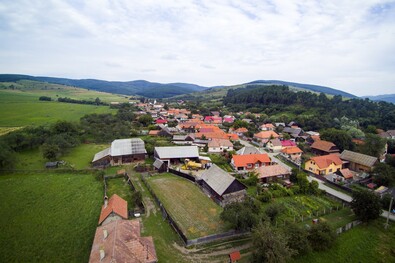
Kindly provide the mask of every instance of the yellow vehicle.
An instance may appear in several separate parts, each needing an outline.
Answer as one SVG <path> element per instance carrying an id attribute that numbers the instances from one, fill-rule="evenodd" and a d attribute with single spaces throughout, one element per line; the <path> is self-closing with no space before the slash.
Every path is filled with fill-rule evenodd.
<path id="1" fill-rule="evenodd" d="M 192 170 L 198 170 L 203 168 L 201 167 L 203 167 L 201 163 L 196 163 L 198 162 L 191 161 L 188 159 L 186 159 L 185 162 L 185 169 Z"/>

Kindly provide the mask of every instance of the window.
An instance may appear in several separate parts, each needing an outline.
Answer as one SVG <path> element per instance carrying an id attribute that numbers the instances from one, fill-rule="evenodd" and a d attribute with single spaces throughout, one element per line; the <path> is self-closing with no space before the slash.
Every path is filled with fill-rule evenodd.
<path id="1" fill-rule="evenodd" d="M 329 169 L 330 174 L 332 171 L 332 169 Z"/>
<path id="2" fill-rule="evenodd" d="M 252 168 L 252 164 L 247 164 L 247 168 Z"/>
<path id="3" fill-rule="evenodd" d="M 257 163 L 256 165 L 255 163 L 255 168 L 259 168 L 259 163 Z"/>

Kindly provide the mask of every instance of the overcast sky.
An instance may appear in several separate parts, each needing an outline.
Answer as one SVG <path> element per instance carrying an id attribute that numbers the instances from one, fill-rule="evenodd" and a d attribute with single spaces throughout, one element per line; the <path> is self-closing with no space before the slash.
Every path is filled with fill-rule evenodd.
<path id="1" fill-rule="evenodd" d="M 92 78 L 108 80 L 130 80 L 143 79 L 160 83 L 187 82 L 206 86 L 238 84 L 260 79 L 273 79 L 328 86 L 358 95 L 375 95 L 395 92 L 395 1 L 356 0 L 300 1 L 257 1 L 239 0 L 231 1 L 113 0 L 64 1 L 46 0 L 0 0 L 0 73 L 17 73 L 41 76 L 76 78 Z"/>

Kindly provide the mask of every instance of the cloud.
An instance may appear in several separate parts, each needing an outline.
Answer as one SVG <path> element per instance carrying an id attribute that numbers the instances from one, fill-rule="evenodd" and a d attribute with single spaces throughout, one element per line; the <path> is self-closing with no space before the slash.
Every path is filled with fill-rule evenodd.
<path id="1" fill-rule="evenodd" d="M 5 0 L 0 2 L 0 33 L 3 37 L 0 43 L 0 72 L 59 76 L 75 78 L 92 78 L 112 80 L 122 80 L 145 79 L 158 82 L 189 82 L 207 86 L 234 84 L 260 79 L 277 79 L 329 86 L 359 95 L 386 93 L 393 93 L 395 81 L 395 57 L 390 55 L 395 52 L 395 3 L 377 0 L 349 1 L 306 1 L 302 2 L 282 1 L 242 1 L 230 0 L 226 2 L 217 0 L 187 1 L 172 0 L 154 1 L 121 0 L 115 1 L 103 0 L 73 1 Z"/>

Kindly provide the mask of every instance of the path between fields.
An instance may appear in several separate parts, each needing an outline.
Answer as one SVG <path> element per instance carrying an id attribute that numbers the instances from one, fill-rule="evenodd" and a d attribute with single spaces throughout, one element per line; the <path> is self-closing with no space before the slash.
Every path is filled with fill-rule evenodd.
<path id="1" fill-rule="evenodd" d="M 250 248 L 253 244 L 251 242 L 242 245 L 229 247 L 232 241 L 223 243 L 216 247 L 210 247 L 198 249 L 194 248 L 188 249 L 175 243 L 172 244 L 177 250 L 181 252 L 183 256 L 191 262 L 207 262 L 209 259 L 209 262 L 224 262 L 223 258 L 213 259 L 213 257 L 223 256 L 227 256 L 231 253 L 237 250 L 239 251 Z M 250 253 L 243 253 L 243 257 L 244 256 Z M 204 250 L 210 250 L 210 252 L 204 252 Z"/>

